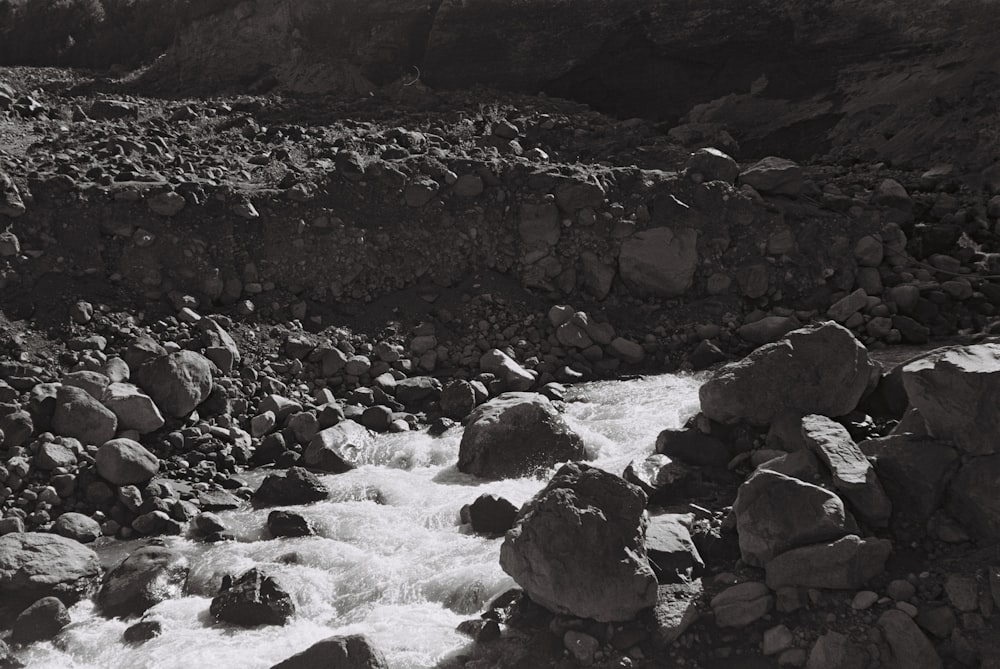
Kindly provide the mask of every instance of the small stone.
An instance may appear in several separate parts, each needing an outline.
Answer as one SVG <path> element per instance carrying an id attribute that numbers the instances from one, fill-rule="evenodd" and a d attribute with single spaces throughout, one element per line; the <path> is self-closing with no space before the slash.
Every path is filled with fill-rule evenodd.
<path id="1" fill-rule="evenodd" d="M 875 592 L 868 590 L 858 591 L 852 600 L 851 606 L 855 610 L 867 610 L 877 602 L 880 596 Z"/>

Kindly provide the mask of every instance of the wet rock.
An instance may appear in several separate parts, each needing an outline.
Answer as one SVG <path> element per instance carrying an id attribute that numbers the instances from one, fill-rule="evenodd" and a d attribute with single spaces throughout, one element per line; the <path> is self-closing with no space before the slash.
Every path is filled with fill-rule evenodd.
<path id="1" fill-rule="evenodd" d="M 19 661 L 4 641 L 0 641 L 0 669 L 23 669 L 25 665 Z"/>
<path id="2" fill-rule="evenodd" d="M 289 593 L 272 577 L 267 575 L 258 568 L 251 568 L 235 580 L 229 576 L 224 577 L 220 592 L 211 602 L 210 613 L 217 620 L 245 627 L 254 627 L 260 625 L 283 625 L 295 614 L 295 605 Z"/>
<path id="3" fill-rule="evenodd" d="M 877 370 L 869 358 L 865 349 L 848 330 L 831 322 L 792 331 L 780 341 L 762 346 L 742 360 L 722 366 L 699 390 L 702 412 L 711 419 L 724 423 L 734 423 L 743 420 L 759 425 L 767 425 L 784 411 L 797 412 L 801 415 L 814 413 L 834 417 L 845 415 L 855 408 Z"/>
<path id="4" fill-rule="evenodd" d="M 137 442 L 126 438 L 108 440 L 99 448 L 96 457 L 96 465 L 98 473 L 106 480 L 117 485 L 123 485 L 145 483 L 158 473 L 160 464 L 158 458 Z"/>
<path id="5" fill-rule="evenodd" d="M 910 616 L 899 610 L 894 609 L 885 612 L 879 618 L 877 623 L 886 641 L 891 649 L 891 657 L 881 659 L 882 665 L 890 669 L 940 669 L 943 664 L 934 647 Z"/>
<path id="6" fill-rule="evenodd" d="M 327 472 L 342 473 L 358 466 L 373 444 L 372 434 L 364 427 L 353 421 L 347 420 L 317 433 L 309 443 L 303 454 L 303 461 L 309 467 Z"/>
<path id="7" fill-rule="evenodd" d="M 635 292 L 663 297 L 675 297 L 681 295 L 690 288 L 695 269 L 698 263 L 697 242 L 698 232 L 692 229 L 674 229 L 666 227 L 659 227 L 643 231 L 622 243 L 619 259 L 619 271 L 627 286 Z"/>
<path id="8" fill-rule="evenodd" d="M 763 468 L 754 473 L 739 489 L 733 508 L 736 519 L 741 554 L 745 562 L 754 566 L 763 566 L 777 556 L 792 548 L 843 537 L 849 533 L 849 521 L 842 501 L 833 493 L 825 489 Z"/>
<path id="9" fill-rule="evenodd" d="M 275 665 L 270 669 L 316 669 L 320 667 L 336 667 L 340 669 L 388 669 L 388 665 L 382 653 L 372 645 L 364 635 L 350 635 L 329 637 L 311 646 L 307 649 Z"/>
<path id="10" fill-rule="evenodd" d="M 869 665 L 869 656 L 862 646 L 851 641 L 847 636 L 835 631 L 828 631 L 817 639 L 810 652 L 806 665 L 806 669 L 866 669 Z"/>
<path id="11" fill-rule="evenodd" d="M 803 186 L 803 172 L 800 166 L 793 161 L 778 157 L 770 156 L 762 159 L 742 172 L 739 176 L 739 182 L 749 186 L 762 193 L 797 196 L 801 191 Z"/>
<path id="12" fill-rule="evenodd" d="M 997 483 L 1000 479 L 1000 454 L 970 459 L 959 470 L 949 485 L 946 506 L 950 513 L 966 527 L 974 537 L 985 543 L 993 543 L 1000 540 L 1000 497 L 997 493 Z"/>
<path id="13" fill-rule="evenodd" d="M 623 478 L 642 489 L 651 498 L 657 497 L 663 493 L 668 492 L 672 486 L 684 480 L 691 475 L 691 468 L 679 462 L 675 462 L 665 455 L 655 454 L 643 460 L 630 462 L 623 473 Z"/>
<path id="14" fill-rule="evenodd" d="M 1000 344 L 979 344 L 970 346 L 956 346 L 939 349 L 906 364 L 902 370 L 903 383 L 911 405 L 919 411 L 930 435 L 948 442 L 962 451 L 974 455 L 987 455 L 997 452 L 999 447 L 995 435 L 1000 432 L 1000 408 L 992 399 L 1000 390 Z"/>
<path id="15" fill-rule="evenodd" d="M 650 517 L 645 536 L 645 545 L 647 556 L 659 583 L 674 583 L 684 581 L 690 581 L 704 570 L 705 565 L 691 538 L 689 530 L 681 521 L 677 514 L 661 514 Z"/>
<path id="16" fill-rule="evenodd" d="M 299 514 L 281 510 L 275 510 L 268 515 L 267 522 L 268 529 L 273 537 L 296 537 L 309 536 L 315 533 L 311 525 L 308 520 Z"/>
<path id="17" fill-rule="evenodd" d="M 59 598 L 52 596 L 40 599 L 19 614 L 13 625 L 11 637 L 12 642 L 19 645 L 26 645 L 34 642 L 52 639 L 65 627 L 71 622 L 70 615 L 66 607 Z"/>
<path id="18" fill-rule="evenodd" d="M 726 361 L 728 357 L 720 348 L 710 341 L 704 340 L 697 345 L 688 358 L 692 368 L 695 371 L 700 371 L 708 368 L 718 363 Z"/>
<path id="19" fill-rule="evenodd" d="M 688 428 L 663 430 L 657 437 L 655 449 L 657 453 L 667 456 L 673 460 L 678 460 L 687 464 L 702 467 L 726 467 L 731 457 L 728 449 L 723 442 L 696 429 Z"/>
<path id="20" fill-rule="evenodd" d="M 894 513 L 919 521 L 925 521 L 939 508 L 944 498 L 948 483 L 958 467 L 959 454 L 956 450 L 935 440 L 910 434 L 897 434 L 862 442 L 859 447 L 865 454 L 874 458 L 877 473 L 893 505 Z"/>
<path id="21" fill-rule="evenodd" d="M 102 401 L 103 405 L 112 411 L 118 419 L 118 427 L 122 430 L 134 430 L 140 434 L 147 434 L 161 428 L 165 422 L 159 409 L 151 398 L 130 383 L 112 383 L 105 389 Z"/>
<path id="22" fill-rule="evenodd" d="M 483 493 L 473 503 L 462 509 L 467 513 L 468 521 L 472 526 L 474 532 L 489 535 L 501 535 L 513 526 L 519 509 L 508 500 L 493 494 Z"/>
<path id="23" fill-rule="evenodd" d="M 569 427 L 549 400 L 538 393 L 506 393 L 478 407 L 470 416 L 460 444 L 458 470 L 485 478 L 509 478 L 527 475 L 541 468 L 553 466 L 557 462 L 582 459 L 585 455 L 582 439 Z"/>
<path id="24" fill-rule="evenodd" d="M 58 391 L 52 421 L 52 428 L 60 435 L 75 438 L 86 444 L 101 444 L 113 438 L 117 428 L 117 418 L 114 413 L 102 405 L 87 392 L 79 388 L 63 385 Z"/>
<path id="25" fill-rule="evenodd" d="M 853 534 L 829 543 L 820 543 L 790 550 L 770 560 L 766 565 L 766 581 L 769 587 L 776 590 L 782 587 L 805 587 L 856 590 L 863 587 L 876 576 L 883 572 L 892 547 L 888 540 L 873 538 L 863 539 Z"/>
<path id="26" fill-rule="evenodd" d="M 725 589 L 711 600 L 711 605 L 715 618 L 716 624 L 720 627 L 744 627 L 752 623 L 770 612 L 774 606 L 774 598 L 767 586 L 763 583 L 757 582 L 746 582 Z"/>
<path id="27" fill-rule="evenodd" d="M 513 391 L 526 391 L 534 385 L 535 377 L 524 368 L 506 354 L 498 349 L 490 349 L 480 359 L 479 364 L 481 371 L 494 374 L 504 382 L 507 388 Z"/>
<path id="28" fill-rule="evenodd" d="M 196 352 L 184 350 L 154 359 L 138 368 L 137 377 L 138 385 L 149 394 L 161 411 L 170 416 L 179 418 L 187 415 L 207 398 L 212 389 L 211 361 Z"/>
<path id="29" fill-rule="evenodd" d="M 189 572 L 189 563 L 184 555 L 167 547 L 158 545 L 147 545 L 135 550 L 105 575 L 96 600 L 99 609 L 104 616 L 125 618 L 140 615 L 153 606 L 163 601 L 180 596 Z"/>
<path id="30" fill-rule="evenodd" d="M 832 477 L 834 487 L 846 498 L 857 516 L 875 527 L 887 527 L 892 510 L 892 506 L 877 476 L 874 468 L 842 425 L 824 416 L 809 415 L 802 418 L 802 432 L 806 445 L 826 466 Z"/>
<path id="31" fill-rule="evenodd" d="M 501 548 L 500 565 L 537 602 L 554 612 L 603 621 L 631 620 L 640 611 L 657 603 L 657 584 L 643 547 L 645 493 L 618 477 L 585 464 L 574 463 L 563 466 L 541 492 L 524 506 L 513 529 L 509 531 Z"/>
<path id="32" fill-rule="evenodd" d="M 270 506 L 306 504 L 327 499 L 329 491 L 319 478 L 307 470 L 300 467 L 290 467 L 286 474 L 268 474 L 252 498 L 253 504 L 257 506 Z"/>
<path id="33" fill-rule="evenodd" d="M 91 593 L 100 576 L 100 567 L 97 555 L 94 551 L 73 540 L 58 535 L 29 532 L 0 535 L 0 623 L 9 622 L 9 618 L 43 597 L 58 596 L 65 604 L 72 604 Z"/>
<path id="34" fill-rule="evenodd" d="M 162 623 L 157 620 L 149 620 L 147 621 L 141 621 L 127 628 L 123 634 L 123 640 L 127 643 L 137 645 L 153 639 L 162 634 Z"/>
<path id="35" fill-rule="evenodd" d="M 96 520 L 80 513 L 68 512 L 60 515 L 55 522 L 52 529 L 57 534 L 82 543 L 90 543 L 102 536 L 100 525 Z"/>

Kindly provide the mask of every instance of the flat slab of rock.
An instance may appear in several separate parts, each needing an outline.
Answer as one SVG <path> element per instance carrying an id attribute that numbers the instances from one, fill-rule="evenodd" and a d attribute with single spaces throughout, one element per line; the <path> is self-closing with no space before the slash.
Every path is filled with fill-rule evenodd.
<path id="1" fill-rule="evenodd" d="M 69 605 L 89 595 L 96 586 L 101 573 L 98 557 L 94 551 L 76 541 L 54 534 L 30 532 L 21 532 L 0 536 L 0 625 L 10 616 L 18 614 L 25 608 L 43 597 L 54 596 Z"/>
<path id="2" fill-rule="evenodd" d="M 572 463 L 563 466 L 541 492 L 524 506 L 514 527 L 507 534 L 501 548 L 500 565 L 527 592 L 531 599 L 554 612 L 606 622 L 630 620 L 657 601 L 657 581 L 646 555 L 643 540 L 646 497 L 641 490 L 617 476 L 581 463 Z"/>
<path id="3" fill-rule="evenodd" d="M 1000 394 L 1000 344 L 979 344 L 970 346 L 958 346 L 939 349 L 906 364 L 902 370 L 903 384 L 912 407 L 917 408 L 925 422 L 928 434 L 949 443 L 964 452 L 974 455 L 985 455 L 999 452 L 1000 444 L 995 435 L 1000 434 L 1000 405 L 995 400 Z"/>
<path id="4" fill-rule="evenodd" d="M 761 469 L 754 473 L 739 489 L 733 508 L 736 518 L 740 549 L 744 561 L 753 566 L 763 566 L 776 556 L 796 547 L 841 538 L 849 533 L 848 517 L 842 501 L 837 495 L 821 487 L 766 469 Z"/>
<path id="5" fill-rule="evenodd" d="M 470 415 L 460 444 L 458 467 L 460 471 L 484 478 L 498 479 L 525 476 L 560 462 L 583 459 L 585 452 L 582 438 L 572 430 L 549 400 L 540 393 L 505 393 L 475 409 Z"/>
<path id="6" fill-rule="evenodd" d="M 855 443 L 844 426 L 826 417 L 813 414 L 802 418 L 802 435 L 807 446 L 826 466 L 831 475 L 834 487 L 843 494 L 858 517 L 875 527 L 887 527 L 892 511 L 892 505 L 881 484 L 874 468 L 865 455 Z"/>
<path id="7" fill-rule="evenodd" d="M 889 540 L 873 538 L 862 539 L 856 535 L 849 535 L 836 541 L 811 545 L 787 551 L 769 561 L 765 567 L 767 585 L 775 590 L 782 587 L 804 587 L 838 589 L 861 589 L 873 578 L 883 571 L 892 548 Z"/>
<path id="8" fill-rule="evenodd" d="M 832 322 L 793 330 L 779 341 L 764 345 L 742 360 L 722 366 L 699 390 L 702 412 L 712 420 L 728 424 L 744 421 L 757 425 L 768 425 L 781 413 L 787 411 L 836 417 L 847 414 L 855 408 L 877 371 L 877 367 L 869 358 L 866 350 L 850 331 Z"/>

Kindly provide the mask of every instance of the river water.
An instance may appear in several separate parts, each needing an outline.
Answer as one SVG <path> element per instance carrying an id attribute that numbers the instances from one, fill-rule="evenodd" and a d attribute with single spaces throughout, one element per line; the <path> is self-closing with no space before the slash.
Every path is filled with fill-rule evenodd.
<path id="1" fill-rule="evenodd" d="M 333 634 L 364 633 L 383 651 L 392 669 L 429 668 L 470 642 L 454 630 L 461 621 L 476 616 L 490 600 L 515 584 L 498 565 L 500 540 L 477 537 L 458 524 L 460 508 L 486 492 L 502 495 L 518 506 L 542 488 L 549 476 L 488 482 L 458 472 L 455 468 L 462 431 L 454 429 L 437 439 L 418 432 L 380 436 L 362 466 L 345 474 L 322 477 L 332 493 L 328 501 L 289 509 L 308 517 L 318 532 L 316 537 L 270 539 L 266 529 L 267 509 L 220 513 L 237 540 L 208 545 L 175 536 L 168 543 L 187 555 L 192 566 L 187 596 L 162 602 L 145 615 L 161 621 L 164 634 L 137 647 L 123 643 L 122 634 L 133 621 L 107 620 L 95 614 L 91 602 L 82 602 L 71 608 L 72 623 L 54 642 L 37 645 L 20 657 L 31 669 L 117 669 L 266 668 Z M 595 464 L 619 475 L 630 460 L 651 454 L 659 430 L 680 425 L 698 409 L 697 391 L 701 376 L 665 375 L 627 381 L 583 384 L 569 389 L 566 419 L 582 436 Z M 208 607 L 224 573 L 238 574 L 256 564 L 277 577 L 296 601 L 296 615 L 288 625 L 246 630 L 212 623 Z M 258 472 L 251 477 L 255 484 L 264 476 Z"/>

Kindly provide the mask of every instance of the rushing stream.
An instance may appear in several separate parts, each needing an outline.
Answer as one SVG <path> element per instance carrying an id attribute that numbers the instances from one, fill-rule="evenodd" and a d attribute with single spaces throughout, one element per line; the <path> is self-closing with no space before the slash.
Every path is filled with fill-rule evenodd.
<path id="1" fill-rule="evenodd" d="M 454 630 L 462 620 L 473 617 L 494 597 L 515 584 L 497 564 L 501 539 L 478 538 L 459 525 L 459 509 L 485 492 L 500 494 L 519 506 L 543 486 L 548 477 L 484 482 L 455 470 L 461 432 L 455 428 L 438 439 L 419 432 L 380 436 L 362 467 L 345 474 L 322 477 L 333 494 L 324 502 L 292 508 L 312 521 L 318 537 L 270 539 L 265 526 L 269 509 L 220 513 L 238 540 L 208 545 L 178 537 L 167 540 L 191 560 L 190 595 L 158 604 L 145 615 L 162 621 L 163 635 L 136 647 L 123 643 L 121 634 L 136 621 L 108 620 L 94 614 L 90 601 L 71 608 L 73 622 L 54 643 L 39 644 L 21 658 L 31 668 L 125 669 L 266 668 L 333 634 L 364 633 L 383 651 L 393 669 L 431 667 L 470 641 Z M 620 474 L 630 460 L 651 454 L 659 430 L 679 425 L 697 410 L 698 376 L 665 375 L 630 381 L 584 384 L 570 390 L 567 420 L 583 437 L 598 466 Z M 208 606 L 225 572 L 238 574 L 255 564 L 276 575 L 295 600 L 298 611 L 289 625 L 246 630 L 212 623 Z M 121 546 L 104 549 L 106 563 L 124 554 Z M 250 477 L 256 485 L 264 475 L 259 471 Z"/>

